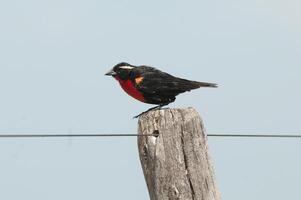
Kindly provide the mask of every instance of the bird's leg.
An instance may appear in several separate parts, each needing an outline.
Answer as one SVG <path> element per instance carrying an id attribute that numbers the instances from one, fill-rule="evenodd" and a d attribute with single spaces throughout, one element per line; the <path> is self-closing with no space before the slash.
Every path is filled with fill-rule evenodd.
<path id="1" fill-rule="evenodd" d="M 150 111 L 155 110 L 159 108 L 160 110 L 161 106 L 159 105 L 154 107 L 153 107 L 135 116 L 132 118 L 137 118 L 146 113 Z"/>
<path id="2" fill-rule="evenodd" d="M 160 109 L 164 106 L 169 105 L 167 104 L 160 104 L 160 105 L 153 107 L 143 112 L 138 115 L 133 117 L 133 118 L 137 118 L 146 113 L 150 111 Z"/>

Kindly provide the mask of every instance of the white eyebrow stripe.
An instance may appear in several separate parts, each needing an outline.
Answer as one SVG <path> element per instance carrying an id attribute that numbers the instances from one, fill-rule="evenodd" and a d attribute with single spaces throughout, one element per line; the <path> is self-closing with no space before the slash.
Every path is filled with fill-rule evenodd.
<path id="1" fill-rule="evenodd" d="M 133 69 L 135 67 L 127 66 L 121 66 L 118 68 L 125 69 Z"/>

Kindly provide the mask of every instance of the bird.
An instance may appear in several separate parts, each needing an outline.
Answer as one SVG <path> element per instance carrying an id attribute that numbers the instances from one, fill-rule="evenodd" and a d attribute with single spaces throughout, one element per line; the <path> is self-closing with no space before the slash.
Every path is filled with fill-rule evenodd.
<path id="1" fill-rule="evenodd" d="M 177 95 L 189 91 L 202 87 L 215 88 L 219 86 L 215 83 L 202 82 L 194 81 L 176 77 L 153 67 L 148 66 L 144 65 L 138 66 L 133 65 L 126 62 L 122 62 L 115 65 L 112 69 L 108 71 L 105 75 L 111 76 L 118 81 L 121 87 L 127 94 L 136 99 L 144 103 L 158 105 L 145 111 L 134 117 L 137 118 L 142 115 L 152 110 L 159 109 L 175 101 Z"/>

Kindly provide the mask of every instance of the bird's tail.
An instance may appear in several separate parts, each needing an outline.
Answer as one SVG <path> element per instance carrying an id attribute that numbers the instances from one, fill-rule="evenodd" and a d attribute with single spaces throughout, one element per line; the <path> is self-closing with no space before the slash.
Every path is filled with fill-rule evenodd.
<path id="1" fill-rule="evenodd" d="M 215 83 L 201 82 L 195 82 L 195 86 L 196 85 L 199 87 L 209 87 L 216 88 L 219 86 Z"/>
<path id="2" fill-rule="evenodd" d="M 177 89 L 181 88 L 182 92 L 188 91 L 202 87 L 206 87 L 217 88 L 218 86 L 217 84 L 213 83 L 203 82 L 193 81 L 185 79 L 178 79 L 176 80 L 180 80 L 180 84 L 177 84 Z"/>

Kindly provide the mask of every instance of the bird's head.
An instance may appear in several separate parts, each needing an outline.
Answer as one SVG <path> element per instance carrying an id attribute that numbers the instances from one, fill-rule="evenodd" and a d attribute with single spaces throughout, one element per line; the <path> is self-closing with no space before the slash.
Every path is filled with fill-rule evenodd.
<path id="1" fill-rule="evenodd" d="M 117 79 L 127 80 L 128 79 L 134 75 L 133 69 L 134 69 L 137 67 L 125 62 L 121 62 L 113 67 L 110 71 L 105 74 L 106 75 L 111 76 Z"/>

